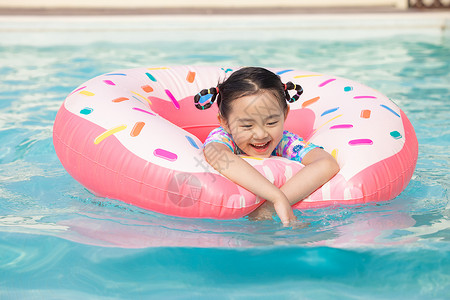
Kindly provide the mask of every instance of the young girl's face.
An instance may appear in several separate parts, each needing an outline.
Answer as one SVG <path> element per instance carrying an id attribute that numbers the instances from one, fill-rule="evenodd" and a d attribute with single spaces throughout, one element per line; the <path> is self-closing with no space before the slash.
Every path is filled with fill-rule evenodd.
<path id="1" fill-rule="evenodd" d="M 282 138 L 285 120 L 288 112 L 283 110 L 274 95 L 266 91 L 254 95 L 246 96 L 234 100 L 232 104 L 228 119 L 226 121 L 223 117 L 219 117 L 221 125 L 231 134 L 236 145 L 249 156 L 260 157 L 265 158 L 269 157 Z"/>

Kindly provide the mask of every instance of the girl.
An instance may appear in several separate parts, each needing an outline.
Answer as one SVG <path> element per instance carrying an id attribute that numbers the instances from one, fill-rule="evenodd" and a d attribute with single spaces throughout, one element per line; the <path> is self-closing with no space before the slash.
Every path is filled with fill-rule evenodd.
<path id="1" fill-rule="evenodd" d="M 305 143 L 301 137 L 282 129 L 289 112 L 289 106 L 286 102 L 295 102 L 303 91 L 301 87 L 290 82 L 283 84 L 279 76 L 264 68 L 252 67 L 246 67 L 235 72 L 216 88 L 202 91 L 194 97 L 197 109 L 208 109 L 216 99 L 219 110 L 218 120 L 221 126 L 211 131 L 204 144 L 204 154 L 209 164 L 226 177 L 267 201 L 249 216 L 254 219 L 263 219 L 272 218 L 273 208 L 278 215 L 285 227 L 297 221 L 290 206 L 306 197 L 329 180 L 339 171 L 339 167 L 334 158 L 320 147 L 310 143 Z M 300 162 L 305 166 L 280 188 L 274 185 L 249 164 L 239 156 L 241 154 L 256 157 L 266 158 L 272 155 L 281 156 Z M 211 100 L 203 105 L 199 104 L 200 98 L 208 94 L 212 94 Z M 221 168 L 218 157 L 225 158 L 228 162 L 227 168 Z M 296 90 L 297 94 L 291 98 L 287 90 Z"/>

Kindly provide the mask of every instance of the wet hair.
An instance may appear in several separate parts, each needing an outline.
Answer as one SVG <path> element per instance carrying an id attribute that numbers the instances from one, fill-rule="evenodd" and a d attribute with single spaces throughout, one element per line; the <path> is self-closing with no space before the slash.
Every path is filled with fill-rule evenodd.
<path id="1" fill-rule="evenodd" d="M 258 67 L 245 67 L 233 72 L 224 82 L 219 83 L 217 87 L 203 90 L 195 96 L 194 101 L 197 108 L 202 109 L 208 109 L 216 99 L 220 114 L 227 119 L 231 111 L 231 105 L 234 100 L 242 97 L 254 95 L 264 92 L 271 93 L 277 100 L 284 112 L 288 109 L 287 102 L 292 102 L 296 101 L 303 91 L 300 85 L 296 85 L 291 82 L 283 84 L 279 76 L 272 72 L 264 68 Z M 211 101 L 203 105 L 199 104 L 201 97 L 212 94 Z M 289 94 L 288 90 L 296 90 L 297 94 L 292 97 Z"/>

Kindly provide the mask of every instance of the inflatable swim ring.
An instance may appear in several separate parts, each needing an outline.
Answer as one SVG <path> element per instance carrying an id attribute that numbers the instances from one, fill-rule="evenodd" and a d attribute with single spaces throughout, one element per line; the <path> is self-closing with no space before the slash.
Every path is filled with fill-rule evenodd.
<path id="1" fill-rule="evenodd" d="M 178 66 L 155 68 L 139 68 L 108 73 L 89 80 L 73 91 L 66 99 L 57 113 L 54 125 L 54 148 L 62 164 L 69 174 L 96 195 L 116 199 L 146 209 L 175 216 L 224 219 L 243 217 L 259 206 L 263 200 L 232 182 L 214 170 L 205 160 L 202 150 L 202 143 L 210 131 L 218 126 L 216 105 L 204 112 L 195 108 L 193 98 L 201 89 L 214 86 L 234 71 L 230 68 Z M 294 208 L 312 208 L 340 204 L 353 204 L 389 200 L 399 195 L 409 182 L 417 162 L 418 145 L 414 130 L 404 112 L 385 96 L 373 89 L 348 79 L 298 70 L 270 69 L 281 76 L 283 82 L 292 81 L 302 85 L 305 93 L 293 104 L 284 128 L 302 136 L 305 140 L 322 146 L 337 159 L 341 169 L 337 175 L 307 198 L 296 204 Z M 299 163 L 278 157 L 263 159 L 243 157 L 275 185 L 280 186 L 303 166 Z M 223 168 L 228 162 L 223 159 Z"/>

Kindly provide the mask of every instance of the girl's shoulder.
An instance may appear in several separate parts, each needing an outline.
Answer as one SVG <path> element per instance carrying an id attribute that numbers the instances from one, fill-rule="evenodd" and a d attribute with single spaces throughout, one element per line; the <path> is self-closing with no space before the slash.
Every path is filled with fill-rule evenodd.
<path id="1" fill-rule="evenodd" d="M 304 156 L 310 151 L 315 148 L 323 148 L 323 147 L 307 142 L 305 142 L 303 138 L 296 134 L 285 130 L 283 132 L 283 136 L 276 150 L 276 155 L 284 157 L 293 160 L 301 162 Z"/>
<path id="2" fill-rule="evenodd" d="M 235 145 L 231 135 L 222 127 L 219 127 L 212 130 L 207 137 L 204 143 L 204 147 L 208 144 L 215 142 L 216 143 L 220 143 L 224 144 L 229 147 L 232 152 L 234 152 Z"/>

